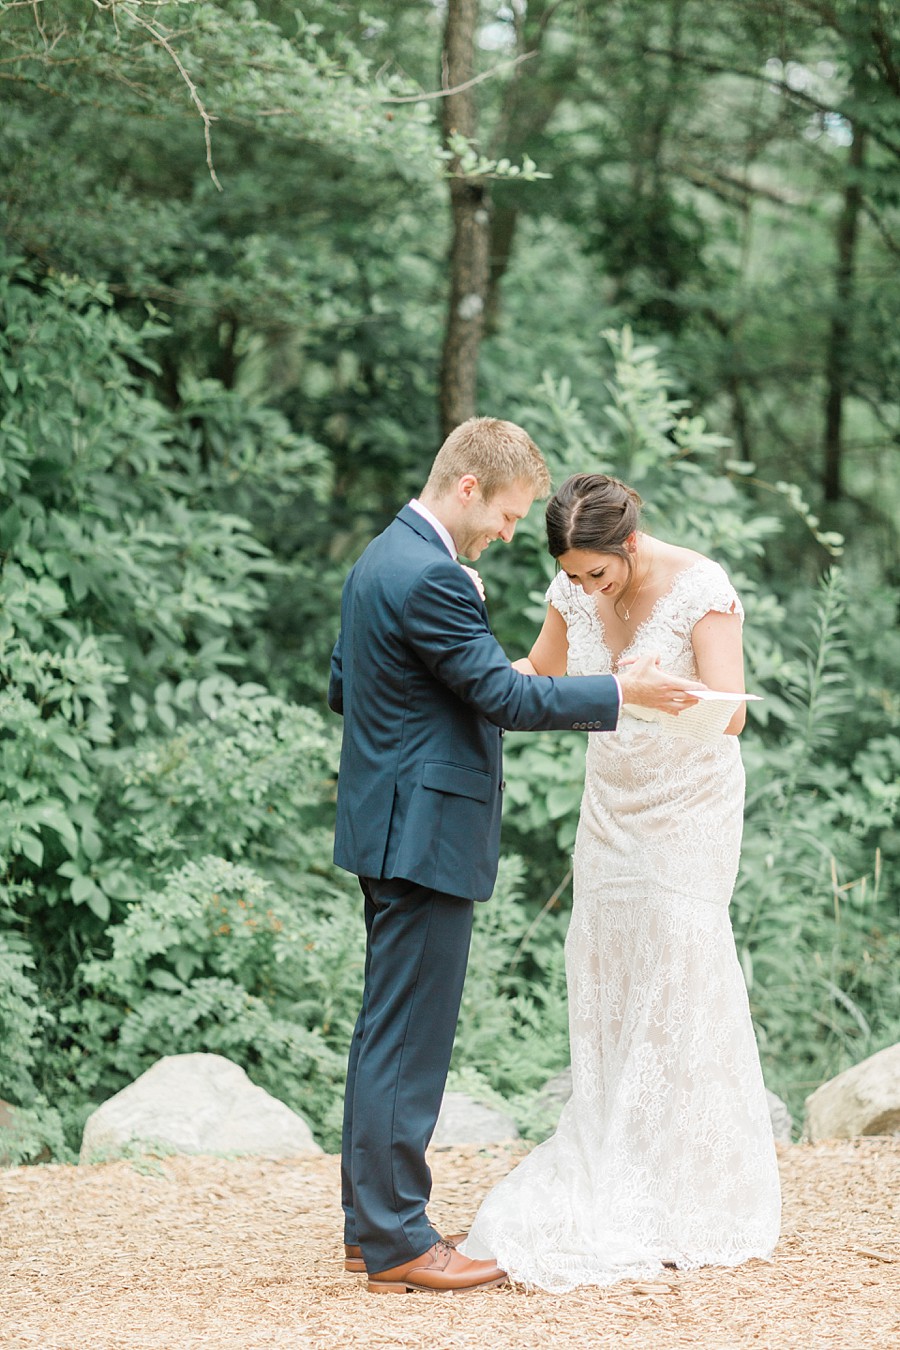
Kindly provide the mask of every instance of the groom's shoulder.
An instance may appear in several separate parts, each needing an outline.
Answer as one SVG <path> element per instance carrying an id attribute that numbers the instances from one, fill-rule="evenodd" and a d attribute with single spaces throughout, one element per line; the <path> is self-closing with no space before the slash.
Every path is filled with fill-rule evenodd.
<path id="1" fill-rule="evenodd" d="M 425 579 L 438 576 L 455 580 L 462 571 L 443 546 L 425 537 L 406 521 L 400 513 L 368 545 L 353 568 L 356 583 L 365 582 L 376 587 L 387 585 L 398 594 L 412 589 Z"/>
<path id="2" fill-rule="evenodd" d="M 426 522 L 418 520 L 409 508 L 404 508 L 369 545 L 377 557 L 387 557 L 399 554 L 415 562 L 419 568 L 441 568 L 453 571 L 458 570 L 458 565 Z"/>

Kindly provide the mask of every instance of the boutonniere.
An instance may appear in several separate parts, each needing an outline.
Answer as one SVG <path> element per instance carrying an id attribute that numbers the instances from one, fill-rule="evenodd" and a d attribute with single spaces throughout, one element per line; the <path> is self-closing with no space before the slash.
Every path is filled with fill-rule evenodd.
<path id="1" fill-rule="evenodd" d="M 486 595 L 484 585 L 482 579 L 476 569 L 461 563 L 460 564 L 462 570 L 469 576 L 476 588 L 482 601 L 486 601 Z"/>

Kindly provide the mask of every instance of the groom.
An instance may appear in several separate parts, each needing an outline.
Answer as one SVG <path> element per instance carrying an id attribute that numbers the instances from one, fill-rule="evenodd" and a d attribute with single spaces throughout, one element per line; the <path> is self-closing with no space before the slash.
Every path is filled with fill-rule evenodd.
<path id="1" fill-rule="evenodd" d="M 474 902 L 489 899 L 496 878 L 502 801 L 501 740 L 505 728 L 613 730 L 623 701 L 678 712 L 692 683 L 666 675 L 647 657 L 622 676 L 530 677 L 515 671 L 492 635 L 484 601 L 456 555 L 473 560 L 494 540 L 508 542 L 535 498 L 550 492 L 549 473 L 537 447 L 518 425 L 491 418 L 473 418 L 454 429 L 439 451 L 420 499 L 409 503 L 354 564 L 343 589 L 341 631 L 332 658 L 329 704 L 345 721 L 338 790 L 334 862 L 358 876 L 364 897 L 367 944 L 363 1001 L 350 1049 L 343 1124 L 342 1183 L 347 1269 L 367 1272 L 369 1291 L 466 1291 L 504 1283 L 505 1275 L 494 1262 L 465 1258 L 432 1227 L 425 1213 L 432 1181 L 424 1156 L 437 1119 L 449 1064 L 467 963 Z"/>

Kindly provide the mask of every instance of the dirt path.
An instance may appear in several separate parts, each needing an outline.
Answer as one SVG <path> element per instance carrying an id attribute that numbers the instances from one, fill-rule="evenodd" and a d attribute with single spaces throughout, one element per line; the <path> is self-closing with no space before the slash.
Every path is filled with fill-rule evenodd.
<path id="1" fill-rule="evenodd" d="M 606 1347 L 622 1350 L 738 1350 L 897 1350 L 900 1345 L 900 1138 L 785 1147 L 780 1155 L 785 1201 L 784 1233 L 774 1262 L 674 1275 L 651 1287 L 628 1284 L 558 1296 L 507 1289 L 464 1298 L 369 1295 L 359 1280 L 341 1272 L 337 1159 L 302 1157 L 287 1163 L 178 1157 L 158 1163 L 12 1169 L 0 1173 L 0 1345 L 5 1350 L 258 1350 L 281 1346 L 297 1350 L 487 1350 Z M 444 1231 L 458 1231 L 470 1221 L 480 1195 L 516 1161 L 514 1150 L 467 1148 L 437 1152 L 432 1160 L 436 1186 L 430 1215 Z"/>

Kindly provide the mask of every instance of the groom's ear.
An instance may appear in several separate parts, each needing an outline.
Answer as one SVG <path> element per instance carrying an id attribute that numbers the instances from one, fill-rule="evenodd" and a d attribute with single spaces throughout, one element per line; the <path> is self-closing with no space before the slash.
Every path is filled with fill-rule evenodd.
<path id="1" fill-rule="evenodd" d="M 463 501 L 469 502 L 480 495 L 480 486 L 477 476 L 469 473 L 462 476 L 457 483 L 457 496 Z"/>

